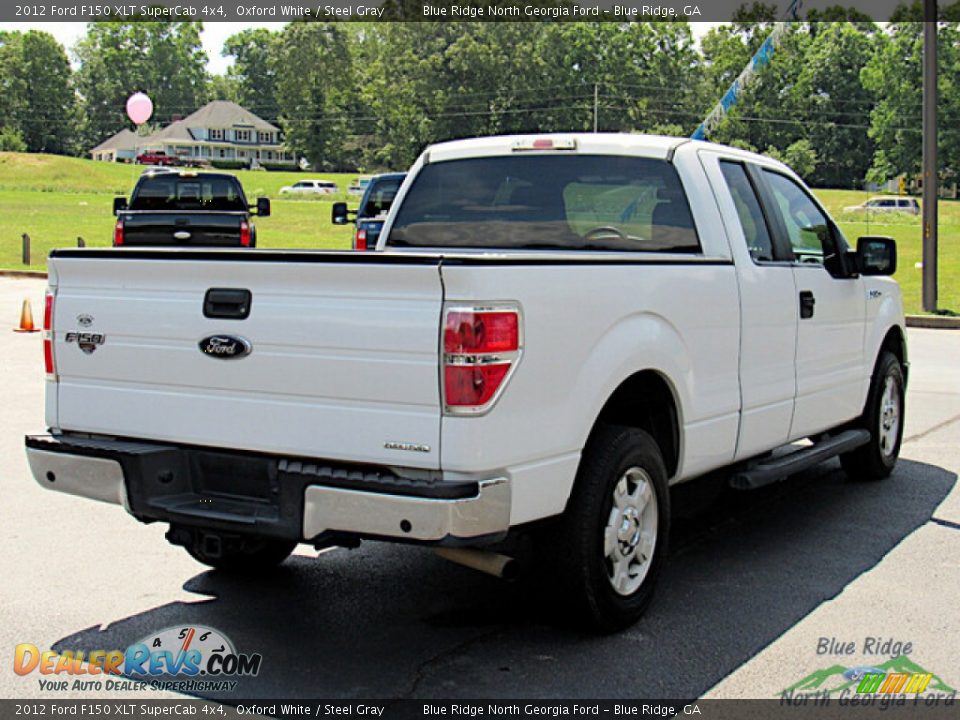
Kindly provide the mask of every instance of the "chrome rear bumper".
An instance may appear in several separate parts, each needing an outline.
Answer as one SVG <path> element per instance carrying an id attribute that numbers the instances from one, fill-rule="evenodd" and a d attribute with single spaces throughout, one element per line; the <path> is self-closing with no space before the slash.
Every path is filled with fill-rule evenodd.
<path id="1" fill-rule="evenodd" d="M 414 481 L 383 472 L 363 472 L 318 462 L 291 461 L 220 450 L 68 436 L 27 436 L 26 453 L 35 480 L 46 489 L 120 505 L 143 522 L 157 521 L 230 533 L 269 536 L 311 542 L 328 533 L 445 545 L 461 545 L 501 538 L 509 529 L 512 489 L 506 477 L 472 481 Z"/>

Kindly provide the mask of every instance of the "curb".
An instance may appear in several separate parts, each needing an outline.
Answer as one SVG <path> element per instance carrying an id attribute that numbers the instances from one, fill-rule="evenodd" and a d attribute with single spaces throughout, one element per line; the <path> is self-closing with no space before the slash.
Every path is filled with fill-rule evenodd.
<path id="1" fill-rule="evenodd" d="M 960 317 L 937 315 L 909 315 L 905 317 L 907 327 L 913 327 L 931 329 L 960 329 Z"/>
<path id="2" fill-rule="evenodd" d="M 46 279 L 48 276 L 47 272 L 41 271 L 31 271 L 9 270 L 0 270 L 0 277 L 26 278 L 41 279 Z"/>

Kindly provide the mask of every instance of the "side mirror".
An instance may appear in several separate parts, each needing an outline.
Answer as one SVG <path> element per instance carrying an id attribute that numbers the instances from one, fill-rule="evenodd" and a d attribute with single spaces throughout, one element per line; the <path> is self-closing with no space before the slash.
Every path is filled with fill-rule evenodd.
<path id="1" fill-rule="evenodd" d="M 256 214 L 260 217 L 268 217 L 271 213 L 271 206 L 269 198 L 260 197 L 262 198 L 257 198 L 256 205 Z"/>
<path id="2" fill-rule="evenodd" d="M 352 212 L 354 215 L 356 211 L 349 211 L 346 202 L 335 202 L 332 207 L 331 216 L 331 222 L 335 225 L 347 225 L 350 221 L 349 216 Z"/>
<path id="3" fill-rule="evenodd" d="M 869 236 L 859 238 L 857 242 L 857 251 L 859 270 L 863 276 L 889 276 L 895 273 L 897 266 L 897 260 L 896 243 L 892 238 L 886 237 Z"/>
<path id="4" fill-rule="evenodd" d="M 116 216 L 120 212 L 127 209 L 127 199 L 124 197 L 115 197 L 113 201 L 113 214 Z"/>

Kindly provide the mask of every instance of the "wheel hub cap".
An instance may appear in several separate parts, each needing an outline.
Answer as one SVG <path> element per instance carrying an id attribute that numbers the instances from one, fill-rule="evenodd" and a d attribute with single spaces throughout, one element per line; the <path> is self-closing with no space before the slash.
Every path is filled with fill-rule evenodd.
<path id="1" fill-rule="evenodd" d="M 656 496 L 651 478 L 642 468 L 633 467 L 625 471 L 614 487 L 610 515 L 604 531 L 604 553 L 609 581 L 616 592 L 622 595 L 630 595 L 638 589 L 649 571 L 656 541 L 658 515 Z"/>
<path id="2" fill-rule="evenodd" d="M 899 434 L 901 410 L 901 403 L 899 390 L 896 380 L 892 377 L 886 377 L 880 405 L 878 436 L 880 449 L 884 456 L 888 457 L 894 453 Z"/>

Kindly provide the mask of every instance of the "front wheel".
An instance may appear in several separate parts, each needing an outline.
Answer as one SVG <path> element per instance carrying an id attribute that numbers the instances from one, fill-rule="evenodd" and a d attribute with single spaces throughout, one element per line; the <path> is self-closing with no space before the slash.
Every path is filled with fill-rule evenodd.
<path id="1" fill-rule="evenodd" d="M 902 440 L 904 412 L 904 379 L 902 367 L 896 356 L 885 350 L 879 357 L 868 395 L 865 411 L 858 422 L 859 426 L 868 429 L 871 434 L 870 442 L 854 451 L 841 455 L 841 464 L 850 478 L 858 480 L 877 480 L 885 478 L 891 474 L 899 455 Z"/>
<path id="2" fill-rule="evenodd" d="M 633 624 L 649 605 L 666 553 L 670 516 L 667 474 L 660 450 L 649 434 L 637 428 L 606 426 L 597 429 L 585 450 L 573 493 L 557 531 L 559 536 L 557 557 L 559 577 L 576 617 L 600 632 L 612 632 Z"/>

